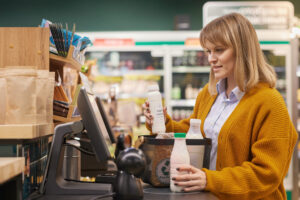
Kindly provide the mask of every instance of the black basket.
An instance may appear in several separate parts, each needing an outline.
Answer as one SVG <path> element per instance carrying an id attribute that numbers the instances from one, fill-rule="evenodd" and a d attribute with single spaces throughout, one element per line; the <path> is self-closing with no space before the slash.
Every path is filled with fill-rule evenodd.
<path id="1" fill-rule="evenodd" d="M 138 138 L 142 141 L 142 143 L 139 148 L 143 151 L 146 157 L 147 162 L 147 166 L 145 171 L 142 177 L 143 182 L 148 183 L 156 187 L 169 187 L 170 180 L 169 176 L 170 166 L 170 158 L 174 143 L 174 139 L 155 139 L 156 135 L 145 135 Z M 209 168 L 211 147 L 211 138 L 205 138 L 203 139 L 186 139 L 186 145 L 205 145 L 204 149 L 203 168 Z"/>

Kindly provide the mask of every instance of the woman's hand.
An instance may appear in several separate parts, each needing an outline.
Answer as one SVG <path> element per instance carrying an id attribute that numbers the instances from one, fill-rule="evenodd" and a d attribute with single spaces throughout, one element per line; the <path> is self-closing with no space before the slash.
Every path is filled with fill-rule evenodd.
<path id="1" fill-rule="evenodd" d="M 152 115 L 150 110 L 149 103 L 147 100 L 142 106 L 144 116 L 146 117 L 146 124 L 147 124 L 151 127 L 153 123 L 153 115 Z"/>
<path id="2" fill-rule="evenodd" d="M 179 186 L 183 186 L 184 188 L 183 190 L 186 192 L 203 190 L 206 186 L 207 182 L 206 180 L 206 176 L 205 172 L 201 170 L 190 165 L 183 165 L 178 168 L 177 167 L 177 171 L 182 172 L 187 172 L 187 174 L 181 175 L 177 175 L 173 177 L 174 183 L 174 184 Z"/>
<path id="3" fill-rule="evenodd" d="M 148 101 L 144 101 L 146 102 L 142 105 L 143 113 L 146 118 L 146 123 L 151 127 L 152 127 L 153 121 L 153 115 L 152 115 L 150 110 L 149 103 Z M 164 116 L 165 121 L 166 121 L 167 109 L 166 107 L 163 108 Z"/>

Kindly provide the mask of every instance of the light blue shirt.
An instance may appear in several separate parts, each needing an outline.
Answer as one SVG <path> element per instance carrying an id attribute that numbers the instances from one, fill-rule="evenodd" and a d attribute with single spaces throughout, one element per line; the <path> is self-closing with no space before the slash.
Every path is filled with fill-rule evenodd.
<path id="1" fill-rule="evenodd" d="M 218 140 L 218 136 L 221 129 L 223 125 L 240 101 L 244 94 L 244 92 L 240 91 L 238 87 L 235 87 L 231 92 L 228 98 L 227 99 L 226 92 L 226 79 L 221 79 L 217 84 L 217 89 L 218 95 L 204 123 L 204 131 L 207 137 L 212 139 L 212 146 L 210 158 L 210 169 L 215 171 L 216 167 L 217 152 Z"/>

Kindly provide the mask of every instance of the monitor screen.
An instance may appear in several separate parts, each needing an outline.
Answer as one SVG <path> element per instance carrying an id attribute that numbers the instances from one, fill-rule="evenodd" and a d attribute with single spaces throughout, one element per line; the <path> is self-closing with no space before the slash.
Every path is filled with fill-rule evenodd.
<path id="1" fill-rule="evenodd" d="M 110 137 L 103 119 L 96 102 L 93 94 L 88 93 L 84 87 L 82 87 L 78 96 L 77 105 L 79 111 L 85 128 L 87 132 L 87 134 L 91 141 L 92 146 L 96 155 L 100 162 L 105 162 L 112 157 L 109 151 L 109 147 L 112 145 Z"/>
<path id="2" fill-rule="evenodd" d="M 101 115 L 107 130 L 109 136 L 112 143 L 116 143 L 116 140 L 113 132 L 111 127 L 107 116 L 103 105 L 102 104 L 100 97 L 96 96 L 95 99 Z"/>

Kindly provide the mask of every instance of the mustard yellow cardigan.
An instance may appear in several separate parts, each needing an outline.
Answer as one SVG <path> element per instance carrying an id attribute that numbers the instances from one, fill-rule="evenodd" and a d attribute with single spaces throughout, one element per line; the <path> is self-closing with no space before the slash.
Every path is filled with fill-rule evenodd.
<path id="1" fill-rule="evenodd" d="M 270 89 L 266 83 L 259 83 L 256 87 L 252 89 L 244 95 L 235 109 L 224 124 L 220 131 L 218 138 L 218 145 L 216 167 L 216 171 L 204 169 L 207 179 L 207 185 L 205 189 L 217 195 L 220 199 L 241 200 L 248 200 L 260 199 L 277 200 L 286 199 L 286 194 L 283 184 L 283 180 L 288 170 L 294 147 L 296 143 L 298 135 L 291 121 L 284 101 L 279 92 L 275 89 Z M 197 118 L 204 122 L 216 98 L 216 95 L 211 96 L 208 91 L 208 86 L 206 85 L 197 97 L 193 113 L 189 118 L 176 123 L 167 115 L 166 126 L 167 132 L 187 132 L 189 125 L 189 119 L 192 118 Z M 201 123 L 201 132 L 205 138 L 205 134 L 203 128 L 204 123 Z"/>

